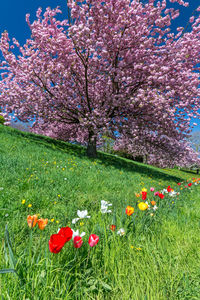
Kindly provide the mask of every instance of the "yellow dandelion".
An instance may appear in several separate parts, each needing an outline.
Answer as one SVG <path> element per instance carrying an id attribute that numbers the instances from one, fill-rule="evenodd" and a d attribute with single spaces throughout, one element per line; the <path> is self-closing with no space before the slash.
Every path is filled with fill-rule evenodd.
<path id="1" fill-rule="evenodd" d="M 84 224 L 84 222 L 80 222 L 80 226 L 83 226 Z"/>
<path id="2" fill-rule="evenodd" d="M 60 199 L 61 195 L 60 194 L 57 195 Z"/>
<path id="3" fill-rule="evenodd" d="M 55 202 L 54 200 L 54 204 L 57 204 L 56 200 Z"/>
<path id="4" fill-rule="evenodd" d="M 26 200 L 24 199 L 20 202 L 23 204 L 25 204 Z"/>
<path id="5" fill-rule="evenodd" d="M 59 222 L 57 219 L 56 221 L 57 225 Z"/>
<path id="6" fill-rule="evenodd" d="M 55 219 L 53 218 L 52 217 L 51 222 L 54 222 Z"/>
<path id="7" fill-rule="evenodd" d="M 28 204 L 28 207 L 31 208 L 32 206 L 32 204 Z"/>
<path id="8" fill-rule="evenodd" d="M 134 246 L 132 245 L 129 247 L 132 249 L 134 249 Z"/>

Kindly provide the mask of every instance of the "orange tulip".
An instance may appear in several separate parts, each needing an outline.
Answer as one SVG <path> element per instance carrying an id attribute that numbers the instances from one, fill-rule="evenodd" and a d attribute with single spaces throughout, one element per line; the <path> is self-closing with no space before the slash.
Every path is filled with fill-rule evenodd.
<path id="1" fill-rule="evenodd" d="M 37 223 L 38 223 L 38 226 L 40 230 L 44 230 L 44 229 L 48 223 L 48 219 L 41 219 L 43 218 L 39 219 Z"/>
<path id="2" fill-rule="evenodd" d="M 129 217 L 130 216 L 134 213 L 134 208 L 130 206 L 127 206 L 126 209 L 126 213 Z"/>
<path id="3" fill-rule="evenodd" d="M 156 203 L 153 199 L 153 201 L 151 201 L 151 203 L 154 207 L 156 204 Z"/>
<path id="4" fill-rule="evenodd" d="M 138 199 L 140 197 L 140 193 L 135 193 L 135 195 Z"/>
<path id="5" fill-rule="evenodd" d="M 38 216 L 37 215 L 33 215 L 33 216 L 28 215 L 27 220 L 28 226 L 31 228 L 35 227 L 36 224 L 38 220 Z"/>

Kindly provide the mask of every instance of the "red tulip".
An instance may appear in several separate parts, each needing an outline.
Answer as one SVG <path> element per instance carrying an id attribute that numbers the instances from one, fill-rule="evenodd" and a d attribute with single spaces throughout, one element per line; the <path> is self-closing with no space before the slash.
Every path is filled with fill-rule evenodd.
<path id="1" fill-rule="evenodd" d="M 191 187 L 192 185 L 192 183 L 189 183 L 188 186 Z"/>
<path id="2" fill-rule="evenodd" d="M 161 193 L 158 194 L 158 195 L 160 199 L 163 199 L 165 196 Z"/>
<path id="3" fill-rule="evenodd" d="M 142 200 L 146 200 L 147 196 L 147 192 L 143 191 L 142 192 Z"/>
<path id="4" fill-rule="evenodd" d="M 54 234 L 52 235 L 51 236 L 49 242 L 49 248 L 50 252 L 55 253 L 59 253 L 62 249 L 65 244 L 65 238 L 59 234 Z"/>
<path id="5" fill-rule="evenodd" d="M 168 193 L 169 192 L 173 191 L 172 190 L 172 189 L 169 185 L 167 188 Z"/>
<path id="6" fill-rule="evenodd" d="M 69 227 L 63 227 L 59 230 L 58 234 L 65 239 L 65 243 L 71 240 L 73 235 L 73 232 L 71 228 Z"/>
<path id="7" fill-rule="evenodd" d="M 116 225 L 110 225 L 110 230 L 115 231 L 116 227 Z"/>
<path id="8" fill-rule="evenodd" d="M 180 182 L 176 184 L 180 186 L 182 184 Z"/>
<path id="9" fill-rule="evenodd" d="M 93 234 L 92 233 L 89 237 L 88 244 L 89 242 L 90 247 L 92 247 L 96 245 L 99 241 L 99 237 L 97 235 Z"/>
<path id="10" fill-rule="evenodd" d="M 83 242 L 82 238 L 79 236 L 75 236 L 73 240 L 74 247 L 76 248 L 80 248 L 82 246 Z"/>

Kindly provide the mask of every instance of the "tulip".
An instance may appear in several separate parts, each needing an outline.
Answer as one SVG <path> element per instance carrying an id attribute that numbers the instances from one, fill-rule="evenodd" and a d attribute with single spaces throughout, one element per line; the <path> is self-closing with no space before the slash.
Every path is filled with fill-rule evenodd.
<path id="1" fill-rule="evenodd" d="M 151 201 L 152 206 L 156 205 L 156 203 L 153 199 L 153 201 Z"/>
<path id="2" fill-rule="evenodd" d="M 65 243 L 71 240 L 72 239 L 73 233 L 72 229 L 69 227 L 63 227 L 58 231 L 58 235 L 60 235 L 65 241 Z"/>
<path id="3" fill-rule="evenodd" d="M 142 200 L 146 200 L 147 196 L 147 192 L 146 191 L 142 191 Z"/>
<path id="4" fill-rule="evenodd" d="M 155 190 L 152 186 L 150 189 L 151 193 L 152 192 Z"/>
<path id="5" fill-rule="evenodd" d="M 115 231 L 116 227 L 116 225 L 110 225 L 110 230 Z"/>
<path id="6" fill-rule="evenodd" d="M 127 206 L 126 209 L 126 211 L 125 211 L 128 216 L 131 216 L 134 212 L 134 208 L 130 206 Z"/>
<path id="7" fill-rule="evenodd" d="M 83 237 L 83 235 L 84 237 L 86 233 L 84 232 L 83 231 L 80 235 L 79 230 L 76 230 L 76 231 L 72 229 L 73 233 L 72 239 L 73 239 L 77 236 Z"/>
<path id="8" fill-rule="evenodd" d="M 168 185 L 167 190 L 168 193 L 172 191 L 171 187 L 169 186 Z"/>
<path id="9" fill-rule="evenodd" d="M 147 209 L 148 208 L 148 204 L 143 202 L 141 202 L 138 204 L 138 208 L 143 211 Z"/>
<path id="10" fill-rule="evenodd" d="M 31 228 L 35 227 L 36 224 L 38 220 L 38 216 L 37 215 L 33 215 L 33 216 L 28 215 L 27 220 L 28 226 Z"/>
<path id="11" fill-rule="evenodd" d="M 112 206 L 112 204 L 104 200 L 101 200 L 101 213 L 111 213 L 112 211 L 107 208 L 110 206 Z"/>
<path id="12" fill-rule="evenodd" d="M 48 223 L 48 219 L 41 219 L 43 218 L 40 219 L 37 221 L 39 229 L 41 230 L 45 230 L 44 229 Z"/>
<path id="13" fill-rule="evenodd" d="M 49 242 L 49 248 L 50 252 L 55 253 L 59 253 L 62 249 L 65 244 L 65 237 L 61 236 L 63 235 L 58 234 L 54 234 L 52 235 L 51 236 Z"/>
<path id="14" fill-rule="evenodd" d="M 89 242 L 90 247 L 94 247 L 99 241 L 99 237 L 95 234 L 91 234 L 89 237 L 88 244 Z"/>
<path id="15" fill-rule="evenodd" d="M 75 236 L 73 240 L 74 247 L 76 248 L 80 248 L 82 246 L 83 242 L 82 238 L 80 237 L 82 236 Z"/>
<path id="16" fill-rule="evenodd" d="M 160 199 L 163 199 L 165 196 L 161 193 L 158 194 L 158 195 Z"/>
<path id="17" fill-rule="evenodd" d="M 72 224 L 75 224 L 78 220 L 86 218 L 90 218 L 90 216 L 88 216 L 88 214 L 87 210 L 83 210 L 83 211 L 78 210 L 77 213 L 77 214 L 79 218 L 75 218 L 72 220 Z"/>
<path id="18" fill-rule="evenodd" d="M 140 193 L 135 193 L 135 195 L 138 199 L 140 197 Z"/>
<path id="19" fill-rule="evenodd" d="M 117 230 L 117 234 L 121 236 L 125 235 L 125 230 L 122 228 L 120 228 L 118 232 Z"/>

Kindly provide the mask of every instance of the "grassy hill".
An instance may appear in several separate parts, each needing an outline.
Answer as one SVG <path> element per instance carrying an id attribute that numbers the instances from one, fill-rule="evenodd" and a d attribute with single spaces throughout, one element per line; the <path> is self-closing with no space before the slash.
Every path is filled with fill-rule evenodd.
<path id="1" fill-rule="evenodd" d="M 193 180 L 194 174 L 177 170 L 164 170 L 104 153 L 98 153 L 98 159 L 87 159 L 85 148 L 44 137 L 19 131 L 0 125 L 0 210 L 1 229 L 0 270 L 0 294 L 3 299 L 130 299 L 138 300 L 181 299 L 199 299 L 200 287 L 199 250 L 200 246 L 199 227 L 200 206 L 199 185 L 195 185 Z M 48 242 L 51 235 L 57 233 L 58 229 L 66 226 L 86 232 L 81 249 L 75 249 L 71 241 L 65 245 L 61 252 L 57 254 L 49 253 Z M 48 218 L 48 224 L 42 232 L 37 226 L 31 229 L 27 226 L 27 216 L 37 214 L 42 218 Z M 170 186 L 181 195 L 174 197 L 165 194 L 165 198 L 161 199 L 149 190 L 153 186 L 156 192 Z M 137 203 L 144 200 L 136 195 L 146 188 L 150 210 L 140 211 Z M 72 219 L 77 217 L 77 210 L 88 210 L 88 214 L 91 218 L 79 220 L 76 224 L 72 224 Z M 112 204 L 112 213 L 102 214 L 100 209 L 102 199 Z M 91 233 L 99 236 L 99 243 L 91 249 L 87 241 Z M 133 215 L 127 216 L 124 209 L 129 205 L 135 208 Z M 125 233 L 122 237 L 117 232 L 124 227 Z M 157 210 L 149 203 L 156 200 Z M 110 225 L 116 225 L 116 231 L 110 230 Z M 191 187 L 186 186 L 189 182 L 193 183 Z M 178 182 L 185 182 L 178 186 Z"/>

